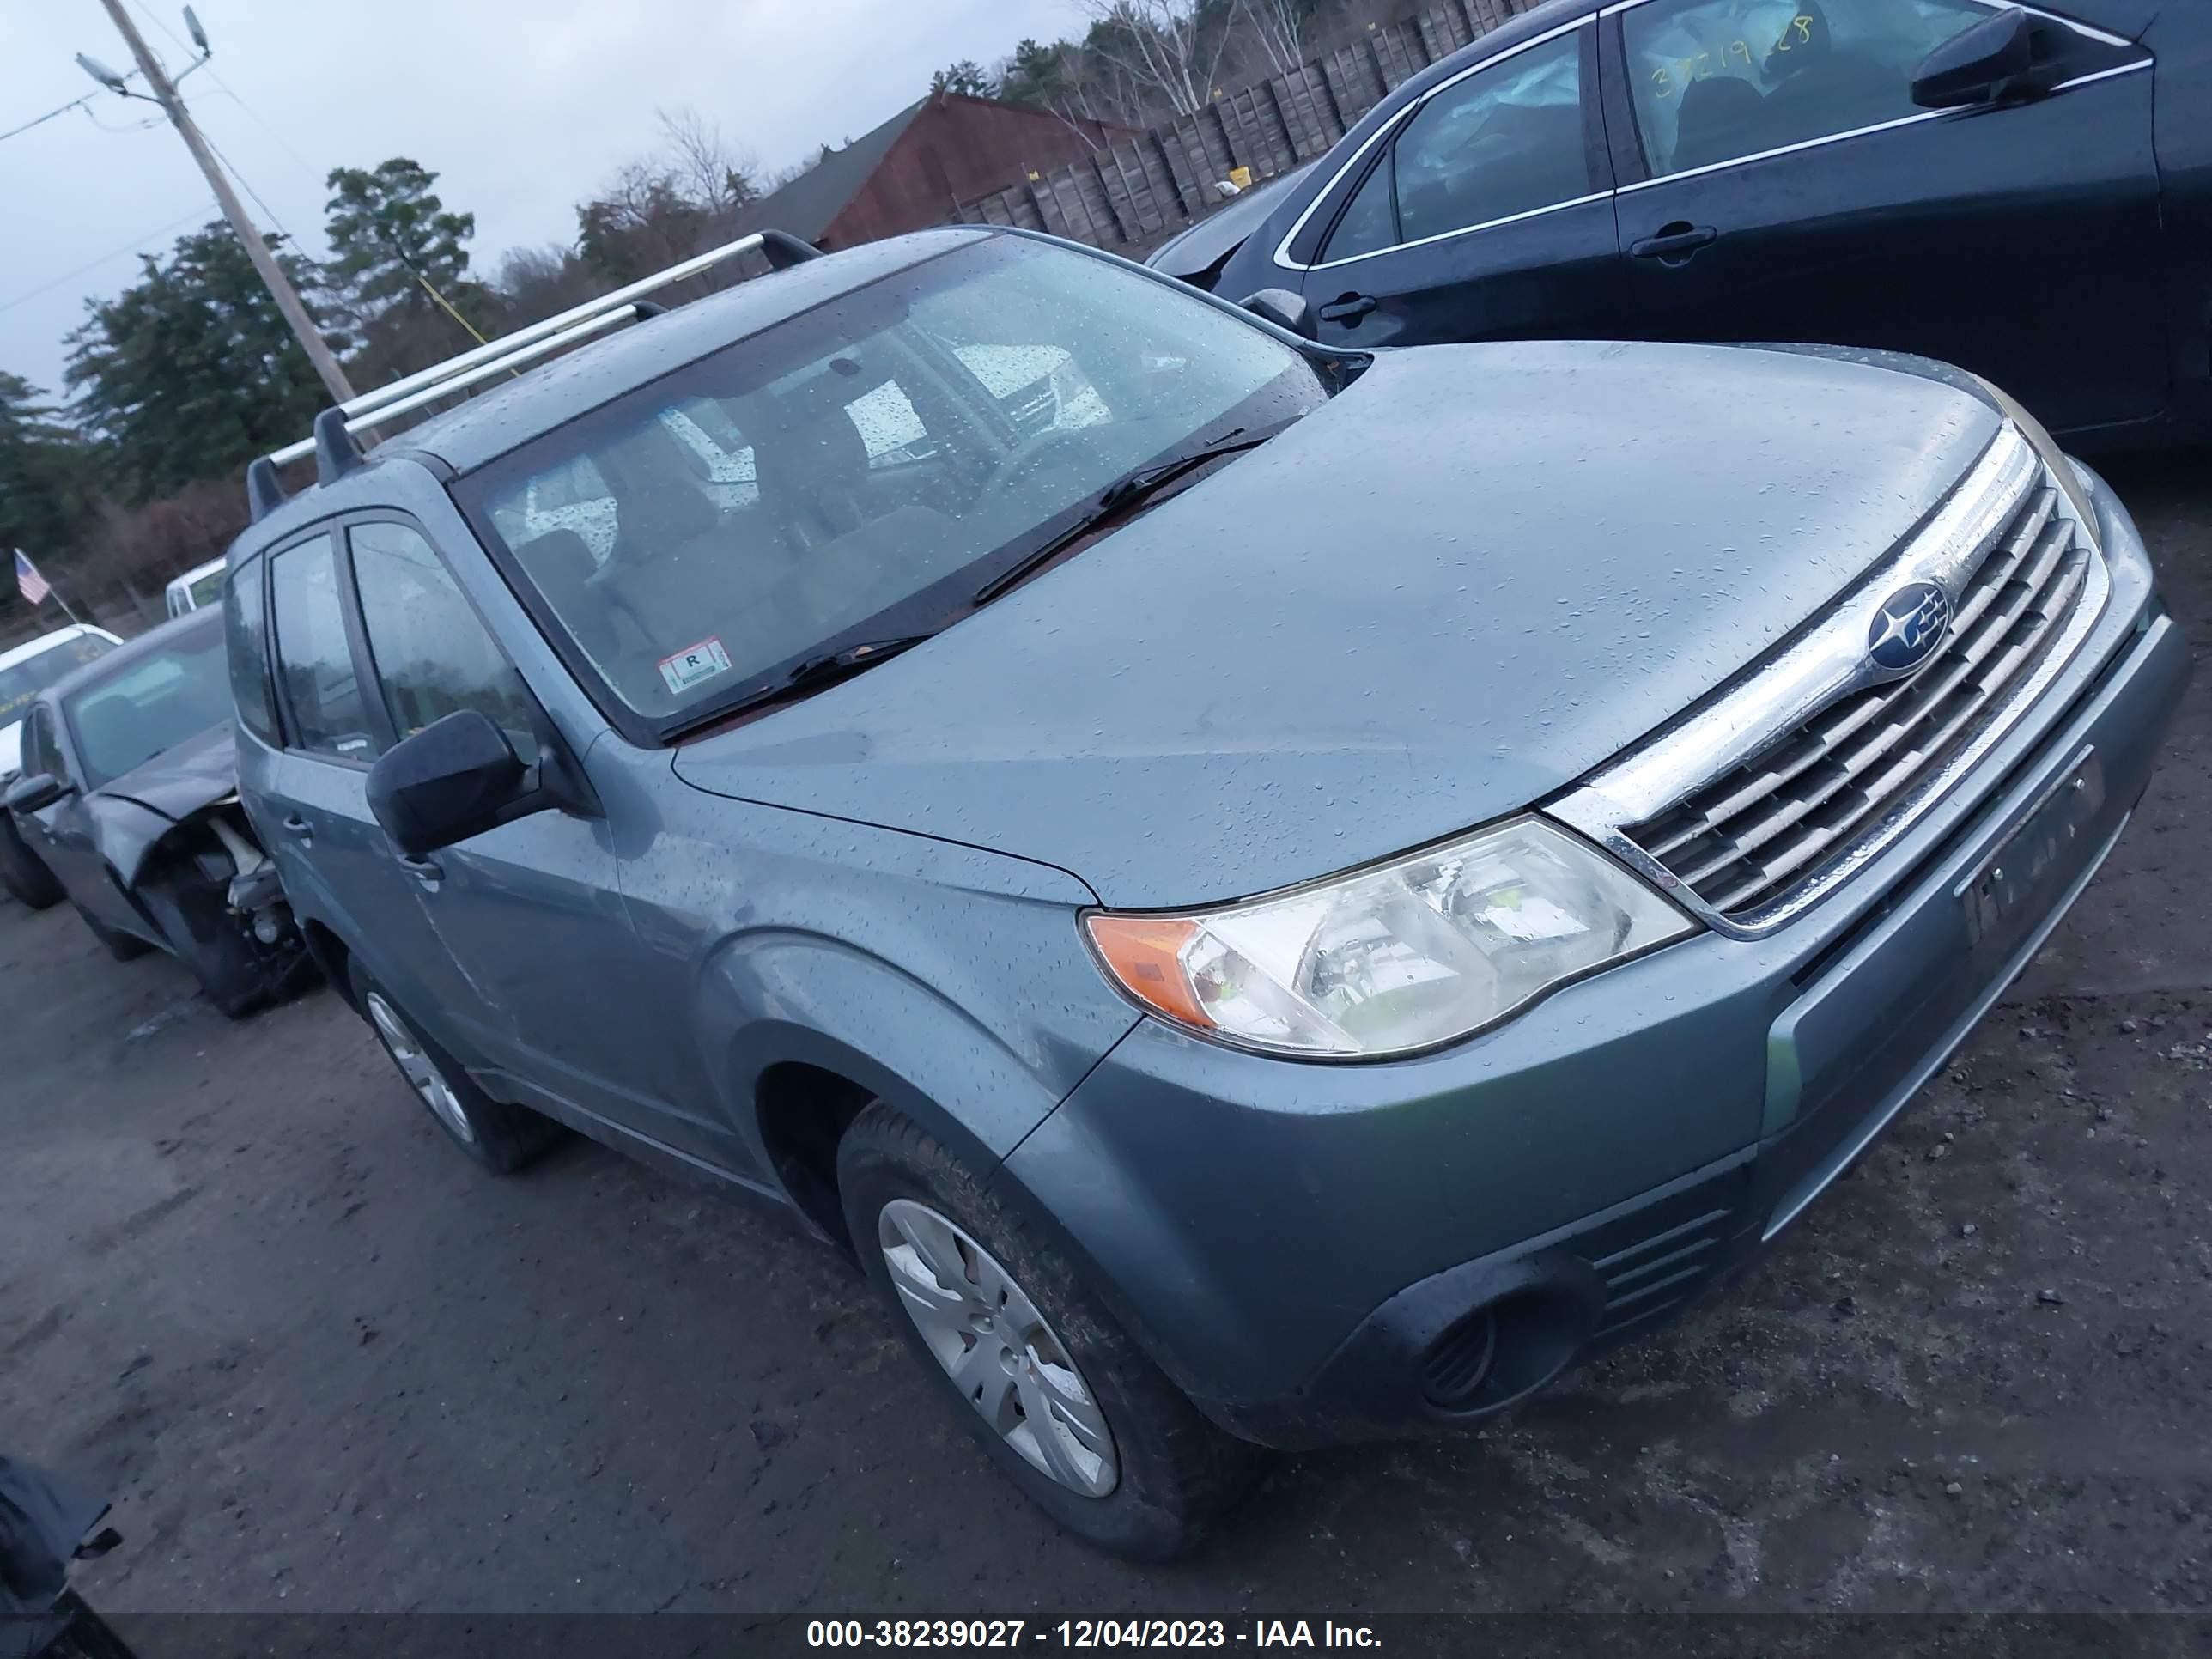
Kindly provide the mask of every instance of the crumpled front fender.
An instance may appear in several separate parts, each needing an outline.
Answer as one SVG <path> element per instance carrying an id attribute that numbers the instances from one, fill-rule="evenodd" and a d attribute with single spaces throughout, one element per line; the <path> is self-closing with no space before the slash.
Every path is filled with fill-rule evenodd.
<path id="1" fill-rule="evenodd" d="M 96 847 L 120 884 L 126 889 L 134 886 L 161 842 L 182 827 L 179 823 L 131 799 L 95 793 L 85 802 Z"/>

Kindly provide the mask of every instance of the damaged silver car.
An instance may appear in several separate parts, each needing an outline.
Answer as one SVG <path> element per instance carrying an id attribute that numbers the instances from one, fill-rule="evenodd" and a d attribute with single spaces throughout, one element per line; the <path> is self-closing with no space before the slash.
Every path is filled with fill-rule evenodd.
<path id="1" fill-rule="evenodd" d="M 120 960 L 157 947 L 178 957 L 224 1014 L 238 1018 L 295 988 L 313 972 L 272 866 L 240 805 L 222 618 L 210 609 L 166 624 L 67 675 L 40 694 L 23 722 L 21 774 L 4 797 L 17 834 L 51 884 L 40 897 L 70 900 L 98 939 Z"/>

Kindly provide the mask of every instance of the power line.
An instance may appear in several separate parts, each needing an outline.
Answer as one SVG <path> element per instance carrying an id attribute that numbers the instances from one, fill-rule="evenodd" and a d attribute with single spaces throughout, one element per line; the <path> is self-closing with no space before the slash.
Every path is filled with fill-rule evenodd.
<path id="1" fill-rule="evenodd" d="M 270 136 L 295 164 L 319 183 L 321 176 L 312 165 L 293 148 L 280 129 L 264 118 L 223 80 L 219 70 L 209 60 L 202 59 L 210 81 Z M 182 52 L 191 57 L 193 48 L 176 33 L 174 29 L 139 0 L 131 0 L 134 8 L 145 16 Z"/>
<path id="2" fill-rule="evenodd" d="M 280 131 L 262 118 L 226 83 L 207 58 L 202 58 L 197 67 L 204 67 L 212 83 L 275 139 L 292 161 L 312 176 L 314 169 L 288 143 Z M 220 149 L 204 125 L 199 125 L 200 132 L 227 171 L 237 180 L 284 239 L 293 242 L 295 252 L 303 249 L 240 170 Z M 189 57 L 195 50 L 165 21 L 140 0 L 130 0 L 132 8 L 155 25 L 169 40 Z"/>
<path id="3" fill-rule="evenodd" d="M 192 47 L 179 36 L 172 27 L 158 15 L 150 11 L 142 0 L 131 0 L 133 8 L 151 22 L 189 58 L 192 55 Z"/>
<path id="4" fill-rule="evenodd" d="M 199 129 L 202 137 L 226 170 L 241 186 L 284 240 L 294 241 L 295 251 L 300 246 L 279 219 L 275 212 L 258 194 L 203 126 Z"/>
<path id="5" fill-rule="evenodd" d="M 324 175 L 291 145 L 282 129 L 264 118 L 224 82 L 211 68 L 209 76 L 212 83 L 273 140 L 279 149 L 319 186 L 324 184 Z"/>
<path id="6" fill-rule="evenodd" d="M 145 130 L 161 124 L 164 118 L 159 115 L 119 126 L 112 126 L 100 121 L 88 106 L 84 112 L 88 120 L 101 131 L 114 134 L 125 134 Z"/>
<path id="7" fill-rule="evenodd" d="M 0 142 L 31 130 L 73 110 L 86 106 L 100 94 L 96 92 L 86 94 L 18 126 L 0 133 Z"/>
<path id="8" fill-rule="evenodd" d="M 137 252 L 142 243 L 204 216 L 215 204 L 211 199 L 168 223 L 139 234 L 127 242 L 28 291 L 0 304 L 0 314 L 8 312 L 121 256 Z"/>
<path id="9" fill-rule="evenodd" d="M 356 395 L 343 371 L 264 239 L 233 188 L 230 175 L 191 118 L 173 81 L 145 39 L 124 0 L 98 0 L 151 87 L 155 100 L 161 105 L 203 173 L 239 241 L 320 379 L 337 402 L 348 403 Z M 204 49 L 183 76 L 204 63 L 209 53 Z"/>

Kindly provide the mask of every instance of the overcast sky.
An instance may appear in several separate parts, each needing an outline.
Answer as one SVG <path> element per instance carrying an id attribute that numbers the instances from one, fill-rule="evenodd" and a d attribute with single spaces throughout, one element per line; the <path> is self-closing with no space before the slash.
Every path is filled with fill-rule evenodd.
<path id="1" fill-rule="evenodd" d="M 507 246 L 574 240 L 573 204 L 657 142 L 656 107 L 692 106 L 720 125 L 734 147 L 773 170 L 868 131 L 921 94 L 934 69 L 966 57 L 990 64 L 1026 34 L 1048 39 L 1077 29 L 1080 0 L 195 0 L 216 57 L 181 88 L 204 130 L 283 227 L 318 257 L 326 172 L 405 154 L 441 175 L 437 189 L 447 207 L 477 215 L 474 261 L 488 275 Z M 167 124 L 124 131 L 159 110 L 106 94 L 94 104 L 0 143 L 0 368 L 58 391 L 66 334 L 82 321 L 85 296 L 112 295 L 137 274 L 137 252 L 157 252 L 217 211 L 203 179 Z M 95 0 L 10 0 L 0 55 L 0 132 L 76 97 L 91 85 L 72 59 L 78 51 L 126 69 L 129 53 Z M 143 33 L 174 73 L 185 65 L 181 0 L 129 0 Z"/>

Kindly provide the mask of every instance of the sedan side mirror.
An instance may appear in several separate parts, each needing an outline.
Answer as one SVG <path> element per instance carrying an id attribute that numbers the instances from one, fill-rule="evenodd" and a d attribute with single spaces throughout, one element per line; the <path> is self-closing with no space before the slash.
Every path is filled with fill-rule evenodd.
<path id="1" fill-rule="evenodd" d="M 530 785 L 531 775 L 501 729 L 480 710 L 463 709 L 445 716 L 397 744 L 373 763 L 367 780 L 367 800 L 376 820 L 403 855 L 421 856 L 553 804 Z"/>
<path id="2" fill-rule="evenodd" d="M 2034 64 L 2033 18 L 2016 5 L 1970 27 L 1932 51 L 1917 69 L 1910 90 L 1914 104 L 1926 109 L 1956 108 L 1993 102 L 2014 91 L 2022 89 Z"/>
<path id="3" fill-rule="evenodd" d="M 1269 288 L 1255 292 L 1240 302 L 1243 309 L 1309 341 L 1317 337 L 1310 306 L 1301 295 L 1279 288 Z"/>
<path id="4" fill-rule="evenodd" d="M 22 776 L 9 787 L 4 797 L 4 805 L 9 811 L 32 813 L 46 809 L 71 793 L 70 786 L 63 780 L 51 774 L 42 773 Z"/>

